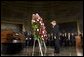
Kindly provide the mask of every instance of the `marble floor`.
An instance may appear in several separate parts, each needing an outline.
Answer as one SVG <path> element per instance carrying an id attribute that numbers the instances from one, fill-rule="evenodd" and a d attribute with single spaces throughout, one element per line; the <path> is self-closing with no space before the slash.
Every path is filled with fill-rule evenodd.
<path id="1" fill-rule="evenodd" d="M 74 47 L 61 47 L 60 49 L 60 53 L 59 54 L 55 54 L 54 52 L 54 48 L 52 47 L 47 47 L 47 51 L 44 56 L 77 56 L 76 48 Z M 9 54 L 11 55 L 4 54 L 1 54 L 1 56 L 32 56 L 32 54 L 33 48 L 31 47 L 26 47 L 22 50 L 20 51 L 22 52 L 15 54 L 11 54 L 13 55 Z M 33 56 L 41 56 L 40 51 L 39 53 L 39 48 L 37 47 L 35 47 L 35 51 Z M 80 50 L 83 57 L 83 49 L 81 48 Z M 44 49 L 43 47 L 43 51 L 44 53 Z"/>

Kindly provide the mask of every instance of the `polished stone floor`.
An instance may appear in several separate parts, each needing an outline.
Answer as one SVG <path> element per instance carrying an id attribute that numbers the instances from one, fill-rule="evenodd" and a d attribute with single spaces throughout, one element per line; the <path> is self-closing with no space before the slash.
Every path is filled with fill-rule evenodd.
<path id="1" fill-rule="evenodd" d="M 51 47 L 47 47 L 47 51 L 44 56 L 77 56 L 76 48 L 74 47 L 61 47 L 60 50 L 61 50 L 59 54 L 55 54 L 54 51 L 55 50 Z M 33 48 L 31 47 L 26 47 L 22 50 L 20 51 L 22 52 L 15 54 L 9 55 L 5 54 L 1 54 L 1 56 L 32 56 L 32 52 Z M 37 47 L 35 47 L 35 51 L 33 56 L 41 56 L 40 51 L 39 53 L 39 48 Z M 83 49 L 81 47 L 80 52 L 81 50 L 81 54 L 83 54 Z M 44 51 L 44 48 L 43 49 Z"/>

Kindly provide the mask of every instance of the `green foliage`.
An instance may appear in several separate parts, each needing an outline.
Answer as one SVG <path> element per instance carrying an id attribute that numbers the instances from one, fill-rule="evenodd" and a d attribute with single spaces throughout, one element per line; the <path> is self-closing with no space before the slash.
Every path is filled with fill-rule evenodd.
<path id="1" fill-rule="evenodd" d="M 38 31 L 36 30 L 40 28 L 40 25 L 38 23 L 34 22 L 33 24 L 32 22 L 32 27 L 34 30 L 34 39 L 36 40 L 41 38 Z"/>

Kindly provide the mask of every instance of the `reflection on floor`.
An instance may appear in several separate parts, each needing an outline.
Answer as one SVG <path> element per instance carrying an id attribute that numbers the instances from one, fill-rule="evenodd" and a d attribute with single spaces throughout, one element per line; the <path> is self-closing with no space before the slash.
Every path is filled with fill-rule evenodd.
<path id="1" fill-rule="evenodd" d="M 47 47 L 47 53 L 43 56 L 77 56 L 76 48 L 74 47 L 63 47 L 59 50 L 61 50 L 59 54 L 55 54 L 54 51 L 54 49 L 50 47 Z M 23 49 L 20 53 L 12 55 L 10 56 L 32 56 L 32 47 L 27 47 Z M 35 47 L 34 57 L 35 56 L 40 56 L 39 48 L 37 47 Z M 1 56 L 9 56 L 11 55 L 1 54 Z M 83 54 L 83 49 L 81 49 L 81 54 Z"/>

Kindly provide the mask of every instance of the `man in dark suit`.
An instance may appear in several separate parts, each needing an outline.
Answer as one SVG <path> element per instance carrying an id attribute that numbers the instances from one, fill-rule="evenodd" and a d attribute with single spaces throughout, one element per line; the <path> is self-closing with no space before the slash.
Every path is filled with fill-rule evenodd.
<path id="1" fill-rule="evenodd" d="M 59 36 L 59 27 L 56 23 L 56 21 L 52 21 L 51 23 L 52 25 L 52 29 L 51 33 L 53 34 L 54 42 L 54 47 L 55 51 L 53 52 L 58 53 L 59 53 L 60 49 Z"/>

